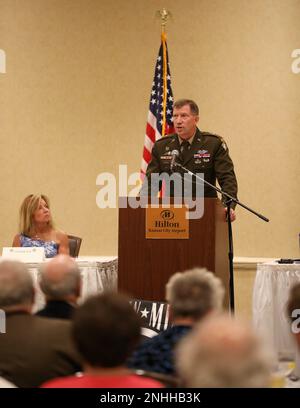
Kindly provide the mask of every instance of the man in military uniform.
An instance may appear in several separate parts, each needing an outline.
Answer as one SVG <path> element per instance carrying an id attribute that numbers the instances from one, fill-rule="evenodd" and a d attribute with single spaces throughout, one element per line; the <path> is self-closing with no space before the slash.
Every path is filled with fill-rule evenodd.
<path id="1" fill-rule="evenodd" d="M 214 185 L 217 179 L 220 186 L 223 190 L 235 198 L 237 197 L 237 182 L 232 161 L 229 155 L 227 146 L 223 139 L 219 136 L 206 132 L 202 132 L 196 127 L 199 120 L 199 110 L 197 105 L 193 100 L 183 99 L 176 102 L 173 109 L 173 122 L 176 133 L 162 138 L 155 142 L 152 151 L 152 158 L 147 168 L 145 181 L 149 182 L 144 184 L 140 195 L 154 195 L 153 182 L 151 187 L 151 175 L 165 173 L 172 174 L 171 164 L 174 150 L 179 153 L 177 161 L 187 169 L 195 173 L 203 173 L 205 180 Z M 207 185 L 204 185 L 204 197 L 217 197 L 216 191 Z M 192 195 L 195 196 L 196 186 L 196 180 L 193 176 L 192 183 Z M 179 166 L 174 169 L 182 178 L 184 171 Z M 231 219 L 235 220 L 234 203 L 231 210 Z M 169 192 L 170 196 L 174 196 L 174 189 L 170 188 Z"/>

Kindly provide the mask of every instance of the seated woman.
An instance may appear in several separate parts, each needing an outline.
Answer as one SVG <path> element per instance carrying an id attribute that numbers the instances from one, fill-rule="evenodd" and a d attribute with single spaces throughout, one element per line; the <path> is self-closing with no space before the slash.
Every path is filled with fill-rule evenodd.
<path id="1" fill-rule="evenodd" d="M 31 194 L 24 199 L 20 209 L 20 216 L 19 227 L 20 233 L 15 236 L 12 245 L 15 247 L 44 247 L 45 251 L 45 256 L 48 258 L 54 257 L 58 254 L 69 254 L 69 248 L 68 237 L 64 232 L 54 229 L 54 227 L 49 206 L 49 199 L 44 195 L 35 195 Z"/>

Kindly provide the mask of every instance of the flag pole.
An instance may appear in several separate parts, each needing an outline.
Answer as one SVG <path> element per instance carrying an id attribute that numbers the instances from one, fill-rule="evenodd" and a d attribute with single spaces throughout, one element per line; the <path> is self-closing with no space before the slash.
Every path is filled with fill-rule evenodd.
<path id="1" fill-rule="evenodd" d="M 174 133 L 174 129 L 172 120 L 173 104 L 173 94 L 171 84 L 171 79 L 170 68 L 168 60 L 168 50 L 166 36 L 166 24 L 169 18 L 172 17 L 171 13 L 165 9 L 161 10 L 162 11 L 157 10 L 155 15 L 156 19 L 160 19 L 161 27 L 161 42 L 157 59 L 156 60 L 155 68 L 150 97 L 148 116 L 147 121 L 144 146 L 141 167 L 141 178 L 143 180 L 152 157 L 152 148 L 156 140 L 160 139 L 163 135 Z"/>
<path id="2" fill-rule="evenodd" d="M 167 22 L 171 15 L 170 11 L 169 11 L 164 8 L 163 9 L 158 11 L 159 16 L 160 14 L 161 22 L 161 30 L 162 34 L 165 33 L 165 29 Z"/>
<path id="3" fill-rule="evenodd" d="M 169 11 L 164 8 L 158 12 L 160 16 L 161 20 L 161 40 L 163 48 L 163 81 L 164 87 L 163 85 L 164 93 L 162 103 L 163 104 L 162 108 L 163 112 L 162 119 L 163 122 L 162 127 L 162 137 L 165 136 L 166 132 L 166 116 L 167 96 L 168 98 L 167 91 L 167 57 L 166 36 L 166 25 L 169 18 L 171 14 Z"/>

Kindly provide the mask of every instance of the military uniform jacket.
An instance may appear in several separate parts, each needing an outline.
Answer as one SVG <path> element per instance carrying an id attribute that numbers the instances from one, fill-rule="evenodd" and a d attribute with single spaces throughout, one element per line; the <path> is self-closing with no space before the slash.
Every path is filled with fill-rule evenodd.
<path id="1" fill-rule="evenodd" d="M 194 173 L 203 173 L 205 180 L 214 185 L 217 179 L 220 186 L 227 193 L 236 198 L 237 196 L 237 182 L 232 161 L 229 155 L 228 149 L 223 139 L 219 136 L 207 132 L 203 132 L 197 129 L 195 136 L 188 152 L 185 156 L 184 161 L 180 153 L 177 159 L 183 166 Z M 153 173 L 166 173 L 170 175 L 172 173 L 170 167 L 172 156 L 172 151 L 175 150 L 181 151 L 179 139 L 177 133 L 163 137 L 155 142 L 152 151 L 152 158 L 148 166 L 146 173 L 146 180 L 148 181 Z M 204 185 L 204 197 L 217 197 L 216 191 L 206 185 Z M 141 195 L 154 195 L 150 182 L 145 187 L 145 183 L 142 188 Z M 181 168 L 176 168 L 176 172 L 180 174 L 182 178 L 184 172 Z M 196 179 L 193 177 L 193 196 L 195 196 L 195 187 Z M 170 190 L 170 196 L 174 196 L 174 191 Z"/>

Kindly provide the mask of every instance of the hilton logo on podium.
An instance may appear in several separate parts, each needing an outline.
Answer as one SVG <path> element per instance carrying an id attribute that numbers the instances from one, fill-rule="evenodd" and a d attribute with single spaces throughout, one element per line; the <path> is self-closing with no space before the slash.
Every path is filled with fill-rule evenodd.
<path id="1" fill-rule="evenodd" d="M 151 239 L 189 239 L 189 221 L 186 217 L 186 207 L 178 208 L 174 208 L 174 206 L 170 206 L 170 208 L 164 209 L 160 206 L 159 208 L 152 208 L 150 207 L 146 209 L 146 238 Z"/>
<path id="2" fill-rule="evenodd" d="M 163 210 L 162 212 L 161 210 L 160 216 L 162 220 L 156 220 L 155 223 L 155 227 L 158 228 L 179 228 L 179 222 L 177 222 L 171 221 L 174 219 L 175 215 L 173 211 L 169 210 Z"/>

